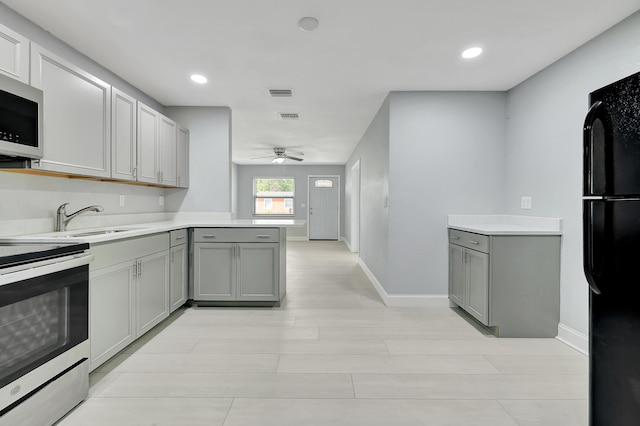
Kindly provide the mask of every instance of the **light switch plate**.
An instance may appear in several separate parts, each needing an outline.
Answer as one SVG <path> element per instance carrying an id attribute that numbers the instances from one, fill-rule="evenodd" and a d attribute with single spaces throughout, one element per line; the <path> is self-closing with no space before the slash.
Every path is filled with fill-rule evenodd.
<path id="1" fill-rule="evenodd" d="M 521 199 L 521 209 L 525 209 L 527 210 L 532 209 L 532 197 L 530 196 L 522 196 Z"/>
<path id="2" fill-rule="evenodd" d="M 159 196 L 158 203 L 159 201 L 159 206 L 164 206 L 164 196 L 160 195 L 162 196 Z"/>
<path id="3" fill-rule="evenodd" d="M 119 206 L 121 207 L 125 206 L 125 195 L 119 195 Z"/>

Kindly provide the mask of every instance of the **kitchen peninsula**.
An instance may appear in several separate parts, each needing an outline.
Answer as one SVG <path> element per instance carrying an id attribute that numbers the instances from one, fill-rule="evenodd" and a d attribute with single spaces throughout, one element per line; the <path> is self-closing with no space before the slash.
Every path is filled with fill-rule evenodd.
<path id="1" fill-rule="evenodd" d="M 111 223 L 107 226 L 95 226 L 66 231 L 4 237 L 4 242 L 88 242 L 94 258 L 89 267 L 89 311 L 90 371 L 95 369 L 164 320 L 174 311 L 188 302 L 218 306 L 278 306 L 286 295 L 286 242 L 287 228 L 306 225 L 306 221 L 264 219 L 260 220 L 234 220 L 218 219 L 206 214 L 184 214 L 166 221 L 127 223 L 125 217 L 94 216 L 78 219 L 78 225 L 90 223 Z"/>

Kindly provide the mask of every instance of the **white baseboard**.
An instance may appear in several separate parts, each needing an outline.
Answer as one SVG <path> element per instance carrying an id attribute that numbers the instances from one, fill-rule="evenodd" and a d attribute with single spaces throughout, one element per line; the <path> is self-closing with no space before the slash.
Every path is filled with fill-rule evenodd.
<path id="1" fill-rule="evenodd" d="M 354 252 L 353 251 L 350 244 L 348 240 L 343 237 L 341 237 L 343 242 L 344 242 L 347 247 L 348 248 L 350 252 Z"/>
<path id="2" fill-rule="evenodd" d="M 575 349 L 583 354 L 588 355 L 589 341 L 588 336 L 573 329 L 561 323 L 558 326 L 558 335 L 556 338 L 560 341 Z"/>
<path id="3" fill-rule="evenodd" d="M 386 306 L 393 307 L 449 307 L 449 300 L 447 295 L 422 295 L 400 294 L 388 294 L 381 284 L 363 261 L 359 257 L 358 261 L 360 266 L 372 283 L 374 287 Z"/>
<path id="4" fill-rule="evenodd" d="M 287 241 L 307 241 L 309 240 L 307 236 L 287 236 Z"/>

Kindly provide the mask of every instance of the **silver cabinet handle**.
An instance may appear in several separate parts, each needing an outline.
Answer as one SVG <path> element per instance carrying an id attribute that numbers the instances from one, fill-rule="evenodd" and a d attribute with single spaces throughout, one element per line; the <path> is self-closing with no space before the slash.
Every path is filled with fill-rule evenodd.
<path id="1" fill-rule="evenodd" d="M 452 236 L 451 239 L 454 240 L 458 240 L 461 238 L 457 236 Z"/>
<path id="2" fill-rule="evenodd" d="M 180 237 L 176 237 L 175 240 L 177 241 L 181 240 L 185 238 L 184 236 L 178 236 Z"/>
<path id="3" fill-rule="evenodd" d="M 472 240 L 469 240 L 470 243 L 475 245 L 479 245 L 480 243 L 476 241 Z"/>
<path id="4" fill-rule="evenodd" d="M 272 236 L 263 234 L 259 234 L 255 236 L 258 238 L 263 239 L 269 238 Z"/>
<path id="5" fill-rule="evenodd" d="M 139 263 L 138 271 L 139 273 L 139 277 L 142 277 L 143 273 L 143 269 L 142 266 L 143 266 L 141 261 L 137 262 Z"/>
<path id="6" fill-rule="evenodd" d="M 216 235 L 202 235 L 202 238 L 216 238 Z"/>
<path id="7" fill-rule="evenodd" d="M 136 261 L 133 266 L 133 277 L 137 277 L 138 275 L 138 265 L 137 261 Z"/>

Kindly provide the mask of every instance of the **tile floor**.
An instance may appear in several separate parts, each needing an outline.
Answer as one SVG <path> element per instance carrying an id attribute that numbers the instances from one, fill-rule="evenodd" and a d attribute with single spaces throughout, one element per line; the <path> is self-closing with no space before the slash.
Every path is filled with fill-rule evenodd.
<path id="1" fill-rule="evenodd" d="M 357 263 L 357 257 L 338 242 L 293 242 L 288 244 L 288 296 L 281 308 L 192 308 L 179 311 L 92 374 L 90 397 L 58 423 L 62 426 L 134 425 L 283 426 L 378 426 L 501 425 L 587 426 L 588 358 L 554 339 L 495 339 L 453 308 L 386 308 Z"/>

